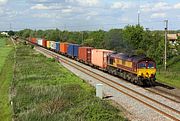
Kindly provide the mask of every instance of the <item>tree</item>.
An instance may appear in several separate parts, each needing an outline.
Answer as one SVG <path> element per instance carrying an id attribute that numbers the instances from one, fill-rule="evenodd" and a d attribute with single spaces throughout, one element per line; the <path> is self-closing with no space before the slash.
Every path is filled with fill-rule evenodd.
<path id="1" fill-rule="evenodd" d="M 154 33 L 153 33 L 151 41 L 149 44 L 148 49 L 146 55 L 147 53 L 147 56 L 155 60 L 158 64 L 162 64 L 164 55 L 164 37 L 158 32 Z"/>
<path id="2" fill-rule="evenodd" d="M 104 48 L 117 51 L 122 52 L 124 51 L 124 47 L 123 34 L 122 29 L 112 29 L 106 33 L 104 38 L 103 45 Z"/>
<path id="3" fill-rule="evenodd" d="M 123 39 L 126 46 L 125 48 L 130 51 L 133 50 L 137 49 L 141 47 L 140 44 L 143 40 L 143 36 L 144 32 L 143 27 L 142 27 L 138 25 L 134 26 L 129 25 L 125 27 L 123 31 Z"/>
<path id="4" fill-rule="evenodd" d="M 10 36 L 14 36 L 15 34 L 15 32 L 11 30 L 8 32 L 9 37 Z"/>
<path id="5" fill-rule="evenodd" d="M 91 40 L 89 44 L 92 44 L 90 46 L 97 48 L 103 48 L 103 45 L 102 45 L 104 38 L 106 32 L 102 30 L 98 30 L 98 31 L 89 32 L 89 33 L 87 38 L 89 43 L 89 40 Z"/>

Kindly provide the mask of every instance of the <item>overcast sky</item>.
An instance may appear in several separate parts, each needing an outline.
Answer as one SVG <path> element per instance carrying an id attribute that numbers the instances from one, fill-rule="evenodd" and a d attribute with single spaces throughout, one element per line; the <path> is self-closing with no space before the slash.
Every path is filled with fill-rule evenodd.
<path id="1" fill-rule="evenodd" d="M 12 30 L 18 30 L 26 28 L 37 29 L 49 29 L 58 28 L 64 30 L 64 29 L 69 30 L 93 30 L 102 29 L 107 30 L 113 28 L 122 28 L 128 24 L 132 25 L 133 24 L 137 24 L 137 18 L 138 10 L 140 13 L 140 24 L 144 26 L 144 28 L 148 28 L 152 30 L 160 29 L 164 29 L 165 25 L 163 21 L 168 18 L 169 22 L 169 29 L 180 29 L 180 0 L 0 0 L 0 30 L 9 30 L 11 25 Z"/>

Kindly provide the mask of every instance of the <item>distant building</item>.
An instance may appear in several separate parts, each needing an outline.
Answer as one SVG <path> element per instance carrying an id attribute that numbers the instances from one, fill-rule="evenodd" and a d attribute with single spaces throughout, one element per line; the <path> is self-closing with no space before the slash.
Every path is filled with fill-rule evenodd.
<path id="1" fill-rule="evenodd" d="M 180 33 L 178 33 L 177 36 L 180 37 Z"/>
<path id="2" fill-rule="evenodd" d="M 9 36 L 7 32 L 1 32 L 1 35 L 7 36 L 8 37 Z"/>
<path id="3" fill-rule="evenodd" d="M 175 45 L 179 43 L 177 43 L 178 38 L 178 34 L 167 34 L 167 38 L 169 41 L 169 43 L 175 46 Z"/>

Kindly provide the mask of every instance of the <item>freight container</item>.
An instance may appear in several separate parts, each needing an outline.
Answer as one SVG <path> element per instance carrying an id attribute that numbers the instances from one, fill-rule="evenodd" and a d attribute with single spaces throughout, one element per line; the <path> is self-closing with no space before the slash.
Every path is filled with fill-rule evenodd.
<path id="1" fill-rule="evenodd" d="M 67 51 L 69 43 L 60 43 L 60 52 L 63 54 L 67 54 Z"/>
<path id="2" fill-rule="evenodd" d="M 38 45 L 43 46 L 43 40 L 41 38 L 37 38 L 37 41 Z"/>
<path id="3" fill-rule="evenodd" d="M 107 66 L 107 55 L 113 52 L 114 51 L 109 50 L 99 49 L 92 49 L 91 54 L 91 63 L 96 66 L 100 67 L 101 69 L 105 69 Z"/>
<path id="4" fill-rule="evenodd" d="M 30 40 L 33 44 L 37 44 L 37 39 L 35 38 L 30 38 Z"/>
<path id="5" fill-rule="evenodd" d="M 94 48 L 90 47 L 79 47 L 78 55 L 78 59 L 81 61 L 85 62 L 86 63 L 91 63 L 91 50 Z"/>
<path id="6" fill-rule="evenodd" d="M 50 48 L 50 41 L 47 41 L 47 48 Z"/>
<path id="7" fill-rule="evenodd" d="M 55 45 L 56 47 L 55 41 L 50 41 L 50 47 L 53 51 L 54 50 L 56 49 Z"/>
<path id="8" fill-rule="evenodd" d="M 56 42 L 56 52 L 59 52 L 60 46 L 60 42 Z"/>
<path id="9" fill-rule="evenodd" d="M 44 40 L 43 38 L 43 47 L 47 47 L 47 40 Z"/>
<path id="10" fill-rule="evenodd" d="M 76 57 L 74 58 L 78 57 L 78 51 L 79 45 L 77 44 L 69 44 L 67 52 L 68 55 L 72 57 Z"/>

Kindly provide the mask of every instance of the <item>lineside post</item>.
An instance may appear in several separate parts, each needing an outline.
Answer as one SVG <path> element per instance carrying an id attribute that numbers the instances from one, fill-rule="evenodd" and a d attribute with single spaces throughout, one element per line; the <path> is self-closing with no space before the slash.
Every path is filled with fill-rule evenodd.
<path id="1" fill-rule="evenodd" d="M 168 20 L 165 20 L 165 47 L 164 60 L 165 72 L 167 69 L 167 65 L 166 67 L 167 63 L 167 36 L 168 24 Z"/>
<path id="2" fill-rule="evenodd" d="M 100 98 L 101 100 L 103 97 L 103 84 L 96 84 L 96 96 Z"/>

